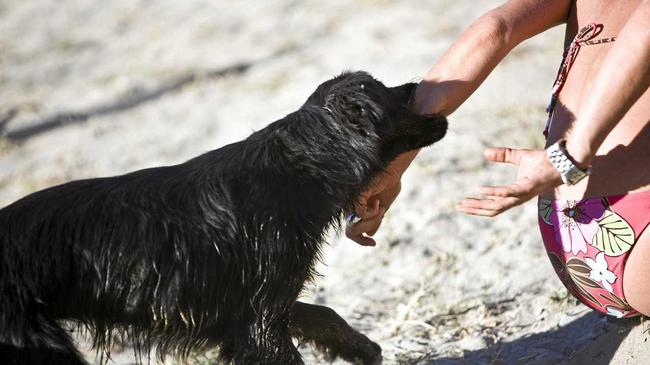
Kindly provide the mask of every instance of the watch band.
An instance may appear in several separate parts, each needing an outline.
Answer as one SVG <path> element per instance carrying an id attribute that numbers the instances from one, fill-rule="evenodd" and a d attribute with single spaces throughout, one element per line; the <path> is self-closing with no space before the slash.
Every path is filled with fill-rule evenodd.
<path id="1" fill-rule="evenodd" d="M 584 170 L 575 165 L 575 163 L 566 150 L 565 141 L 559 141 L 552 145 L 546 149 L 548 159 L 559 172 L 564 183 L 570 185 L 574 185 L 591 173 L 591 167 Z"/>

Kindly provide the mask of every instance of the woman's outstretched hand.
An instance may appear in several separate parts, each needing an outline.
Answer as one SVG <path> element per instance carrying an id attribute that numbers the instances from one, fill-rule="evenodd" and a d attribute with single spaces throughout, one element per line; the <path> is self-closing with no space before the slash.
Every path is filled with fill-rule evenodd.
<path id="1" fill-rule="evenodd" d="M 545 150 L 514 149 L 506 148 L 490 148 L 485 151 L 484 156 L 487 160 L 503 163 L 510 163 L 517 166 L 518 170 L 516 181 L 506 186 L 488 186 L 480 188 L 480 193 L 484 194 L 482 198 L 465 198 L 455 207 L 459 211 L 467 214 L 492 217 L 527 201 L 545 191 L 549 191 L 563 183 L 560 174 L 548 159 Z"/>
<path id="2" fill-rule="evenodd" d="M 361 245 L 366 246 L 376 246 L 375 240 L 371 237 L 376 233 L 382 222 L 385 213 L 397 197 L 401 189 L 401 177 L 404 172 L 418 153 L 418 150 L 403 153 L 393 161 L 389 165 L 383 172 L 376 176 L 363 193 L 358 197 L 354 207 L 356 216 L 362 220 L 355 223 L 348 222 L 345 232 L 347 237 Z"/>

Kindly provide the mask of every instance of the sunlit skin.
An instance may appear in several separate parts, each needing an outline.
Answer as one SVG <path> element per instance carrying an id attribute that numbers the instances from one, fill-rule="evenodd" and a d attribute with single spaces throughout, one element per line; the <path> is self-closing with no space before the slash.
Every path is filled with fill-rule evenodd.
<path id="1" fill-rule="evenodd" d="M 582 47 L 560 95 L 547 141 L 548 145 L 563 139 L 567 141 L 567 150 L 580 167 L 592 166 L 593 174 L 574 186 L 563 185 L 559 174 L 547 159 L 544 150 L 497 148 L 486 149 L 484 156 L 490 161 L 513 164 L 517 169 L 517 179 L 509 185 L 478 188 L 482 196 L 462 199 L 456 210 L 467 214 L 492 217 L 540 195 L 547 198 L 568 199 L 608 196 L 650 189 L 650 0 L 618 0 L 614 8 L 610 1 L 579 0 L 574 3 L 569 0 L 511 0 L 482 16 L 464 31 L 428 72 L 415 94 L 414 107 L 417 112 L 451 114 L 476 90 L 494 68 L 517 44 L 556 25 L 567 23 L 566 42 L 570 42 L 581 27 L 591 22 L 602 23 L 604 28 L 599 38 L 616 36 L 617 40 L 611 43 Z M 371 246 L 376 244 L 372 237 L 380 226 L 384 214 L 399 193 L 401 176 L 418 152 L 414 151 L 400 156 L 391 165 L 384 175 L 378 177 L 369 189 L 361 195 L 355 209 L 362 220 L 346 229 L 346 235 L 359 244 Z M 637 242 L 628 259 L 624 275 L 624 292 L 630 305 L 647 316 L 650 312 L 650 229 L 646 229 Z"/>

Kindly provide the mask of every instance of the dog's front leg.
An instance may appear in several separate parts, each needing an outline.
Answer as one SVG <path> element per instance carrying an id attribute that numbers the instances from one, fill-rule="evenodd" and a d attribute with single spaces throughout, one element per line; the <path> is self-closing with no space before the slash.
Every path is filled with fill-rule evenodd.
<path id="1" fill-rule="evenodd" d="M 319 350 L 325 353 L 332 361 L 336 356 L 353 363 L 360 361 L 365 365 L 372 365 L 381 364 L 381 347 L 348 325 L 346 321 L 330 308 L 324 306 L 295 302 L 292 309 L 289 329 L 291 336 L 313 344 Z"/>
<path id="2" fill-rule="evenodd" d="M 288 332 L 287 321 L 280 320 L 273 323 L 269 323 L 246 326 L 241 328 L 237 331 L 232 331 L 225 338 L 221 337 L 220 342 L 221 348 L 220 355 L 224 361 L 237 365 L 246 365 L 250 364 L 265 365 L 274 365 L 278 364 L 289 365 L 304 365 L 300 353 L 294 345 Z"/>

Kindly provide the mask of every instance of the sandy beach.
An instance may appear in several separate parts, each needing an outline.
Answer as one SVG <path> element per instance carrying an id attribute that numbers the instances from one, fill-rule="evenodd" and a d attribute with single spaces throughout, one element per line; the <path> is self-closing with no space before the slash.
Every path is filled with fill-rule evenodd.
<path id="1" fill-rule="evenodd" d="M 0 207 L 34 191 L 74 179 L 115 175 L 147 167 L 180 163 L 192 157 L 241 139 L 298 108 L 319 83 L 345 70 L 366 70 L 390 86 L 418 80 L 467 25 L 500 1 L 381 0 L 291 1 L 199 1 L 0 0 Z M 645 364 L 649 360 L 648 325 L 640 319 L 616 320 L 595 313 L 572 298 L 552 270 L 539 235 L 535 201 L 490 220 L 458 214 L 453 207 L 462 198 L 476 193 L 480 185 L 510 182 L 515 169 L 484 162 L 481 152 L 488 146 L 542 147 L 546 104 L 562 51 L 564 27 L 557 27 L 515 48 L 483 85 L 450 119 L 450 131 L 442 141 L 422 151 L 404 177 L 402 192 L 376 236 L 377 247 L 362 247 L 332 231 L 319 270 L 322 275 L 304 292 L 304 301 L 330 306 L 356 328 L 381 345 L 385 364 Z M 329 363 L 307 346 L 300 346 L 307 365 Z M 112 363 L 123 365 L 134 363 L 131 348 L 114 353 Z M 190 360 L 197 364 L 208 364 L 215 355 L 207 353 Z M 90 363 L 99 363 L 95 354 L 80 340 Z"/>

